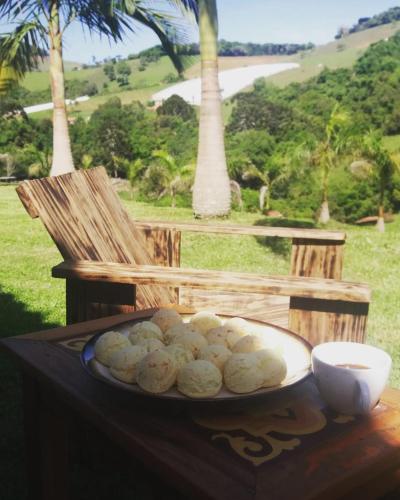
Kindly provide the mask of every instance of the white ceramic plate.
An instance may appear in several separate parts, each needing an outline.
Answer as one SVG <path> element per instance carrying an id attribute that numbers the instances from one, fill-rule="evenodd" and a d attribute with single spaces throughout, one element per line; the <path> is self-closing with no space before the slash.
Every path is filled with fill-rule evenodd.
<path id="1" fill-rule="evenodd" d="M 99 337 L 106 332 L 99 332 L 87 342 L 82 351 L 81 358 L 83 365 L 92 376 L 110 385 L 139 395 L 162 400 L 189 400 L 193 402 L 212 402 L 242 400 L 264 396 L 281 390 L 291 386 L 303 380 L 311 374 L 311 354 L 312 346 L 304 339 L 288 330 L 271 324 L 244 318 L 253 325 L 258 334 L 266 335 L 271 343 L 281 345 L 287 366 L 287 376 L 279 385 L 268 388 L 262 388 L 254 392 L 243 394 L 237 394 L 230 391 L 224 386 L 216 396 L 212 398 L 190 399 L 173 388 L 161 394 L 153 394 L 145 392 L 136 384 L 128 384 L 114 378 L 110 373 L 108 368 L 97 361 L 94 356 L 94 346 Z M 138 322 L 150 319 L 150 318 L 142 318 L 112 327 L 112 331 L 118 331 L 128 337 L 129 327 Z M 191 314 L 181 314 L 185 322 L 190 320 Z M 221 319 L 229 319 L 229 316 L 218 314 Z"/>

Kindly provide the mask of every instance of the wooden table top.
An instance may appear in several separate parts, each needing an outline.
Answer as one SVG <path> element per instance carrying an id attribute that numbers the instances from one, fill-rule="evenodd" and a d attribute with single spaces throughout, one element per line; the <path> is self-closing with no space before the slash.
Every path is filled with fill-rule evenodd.
<path id="1" fill-rule="evenodd" d="M 378 405 L 369 417 L 352 417 L 340 415 L 327 408 L 320 398 L 312 377 L 300 384 L 258 403 L 227 409 L 212 406 L 202 410 L 192 406 L 181 407 L 149 404 L 147 399 L 134 397 L 129 393 L 115 390 L 87 374 L 81 365 L 79 354 L 85 342 L 96 333 L 125 321 L 148 316 L 149 311 L 141 311 L 2 340 L 0 345 L 14 357 L 25 372 L 38 381 L 65 404 L 105 433 L 119 445 L 141 460 L 152 470 L 190 496 L 204 498 L 245 500 L 267 498 L 273 500 L 295 498 L 301 499 L 340 498 L 363 491 L 363 498 L 374 498 L 400 481 L 400 391 L 387 389 Z"/>

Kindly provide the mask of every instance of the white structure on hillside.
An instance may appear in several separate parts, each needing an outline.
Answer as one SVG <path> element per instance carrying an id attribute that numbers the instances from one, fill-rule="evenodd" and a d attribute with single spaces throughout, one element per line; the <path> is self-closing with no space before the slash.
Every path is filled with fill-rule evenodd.
<path id="1" fill-rule="evenodd" d="M 24 108 L 25 113 L 29 114 L 32 113 L 53 109 L 53 103 L 51 102 L 52 103 L 47 103 L 30 106 Z M 73 105 L 80 102 L 84 102 L 88 100 L 89 100 L 89 96 L 85 96 L 77 97 L 77 98 L 70 100 L 72 99 L 66 99 L 66 101 L 65 101 L 67 105 Z"/>
<path id="2" fill-rule="evenodd" d="M 300 67 L 298 63 L 280 63 L 278 64 L 265 64 L 242 67 L 219 72 L 219 78 L 221 91 L 223 99 L 229 98 L 250 85 L 258 78 L 265 77 Z M 153 95 L 152 98 L 155 102 L 158 105 L 171 96 L 177 94 L 190 104 L 195 105 L 200 105 L 201 99 L 201 78 L 197 78 L 176 84 L 160 91 Z"/>

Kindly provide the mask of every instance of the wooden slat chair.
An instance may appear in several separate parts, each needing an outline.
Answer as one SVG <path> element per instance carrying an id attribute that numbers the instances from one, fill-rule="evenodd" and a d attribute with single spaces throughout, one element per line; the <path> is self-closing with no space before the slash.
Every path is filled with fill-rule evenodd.
<path id="1" fill-rule="evenodd" d="M 29 215 L 41 219 L 65 261 L 52 269 L 52 276 L 66 279 L 67 324 L 148 307 L 177 303 L 195 308 L 210 308 L 217 311 L 261 319 L 287 326 L 315 344 L 329 339 L 363 341 L 365 337 L 370 291 L 367 285 L 341 282 L 345 234 L 340 232 L 304 229 L 154 222 L 134 222 L 121 204 L 104 169 L 100 167 L 55 177 L 22 182 L 16 190 Z M 197 270 L 180 268 L 181 231 L 199 232 L 292 238 L 291 276 L 262 276 L 245 273 Z"/>

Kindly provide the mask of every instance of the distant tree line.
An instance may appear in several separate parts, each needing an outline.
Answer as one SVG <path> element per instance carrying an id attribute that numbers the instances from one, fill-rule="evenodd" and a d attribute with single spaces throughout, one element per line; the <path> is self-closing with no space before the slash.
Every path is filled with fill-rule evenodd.
<path id="1" fill-rule="evenodd" d="M 359 18 L 358 22 L 350 28 L 340 27 L 335 37 L 336 39 L 340 39 L 347 34 L 350 34 L 376 27 L 382 25 L 392 23 L 400 20 L 400 7 L 396 6 L 385 11 L 379 14 L 375 15 L 371 17 L 365 17 Z"/>
<path id="2" fill-rule="evenodd" d="M 15 86 L 9 93 L 9 97 L 14 100 L 18 101 L 19 104 L 24 107 L 44 103 L 51 101 L 51 93 L 50 86 L 43 90 L 32 91 L 20 86 Z M 85 95 L 93 96 L 98 94 L 98 88 L 96 84 L 87 80 L 72 79 L 67 81 L 66 79 L 65 86 L 66 99 L 73 99 Z"/>
<path id="3" fill-rule="evenodd" d="M 270 43 L 259 44 L 248 42 L 248 43 L 232 41 L 228 41 L 221 39 L 218 44 L 218 54 L 221 56 L 248 56 L 271 55 L 291 55 L 302 51 L 314 49 L 315 45 L 311 42 L 303 44 L 283 43 L 284 44 Z M 137 54 L 132 54 L 128 57 L 131 59 L 137 58 L 146 62 L 153 62 L 157 60 L 165 54 L 161 46 L 156 46 L 145 50 Z M 200 55 L 199 44 L 195 43 L 179 45 L 178 50 L 179 54 L 189 56 Z"/>

